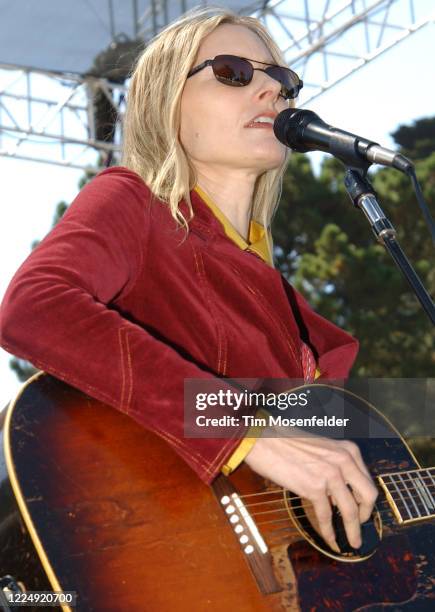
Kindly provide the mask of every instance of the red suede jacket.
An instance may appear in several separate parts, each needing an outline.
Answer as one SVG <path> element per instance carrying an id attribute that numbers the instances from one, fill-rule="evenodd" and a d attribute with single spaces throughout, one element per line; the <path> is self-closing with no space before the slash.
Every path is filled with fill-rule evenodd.
<path id="1" fill-rule="evenodd" d="M 183 437 L 183 382 L 185 378 L 237 377 L 242 378 L 302 378 L 300 336 L 309 343 L 316 355 L 323 378 L 345 378 L 357 354 L 358 343 L 353 337 L 315 313 L 299 293 L 288 284 L 279 272 L 248 251 L 243 251 L 226 236 L 221 224 L 195 191 L 191 193 L 194 215 L 186 241 L 184 230 L 178 229 L 165 204 L 158 200 L 150 201 L 150 191 L 139 176 L 126 168 L 114 167 L 102 172 L 82 189 L 61 220 L 32 253 L 16 273 L 6 292 L 0 311 L 0 343 L 3 348 L 98 399 L 128 414 L 142 425 L 163 436 L 207 484 L 213 479 L 239 442 L 240 434 L 230 439 L 189 439 Z M 187 206 L 182 202 L 182 210 L 187 214 Z"/>

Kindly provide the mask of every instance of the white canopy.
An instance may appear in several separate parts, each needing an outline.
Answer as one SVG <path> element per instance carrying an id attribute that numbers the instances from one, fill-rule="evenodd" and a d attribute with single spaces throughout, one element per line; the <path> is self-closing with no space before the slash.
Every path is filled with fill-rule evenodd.
<path id="1" fill-rule="evenodd" d="M 113 40 L 121 42 L 135 39 L 150 40 L 157 26 L 157 31 L 186 11 L 196 6 L 210 4 L 224 6 L 238 11 L 255 3 L 249 1 L 205 2 L 198 0 L 93 0 L 0 0 L 0 64 L 9 64 L 36 69 L 83 74 L 90 70 L 97 55 L 108 48 Z"/>

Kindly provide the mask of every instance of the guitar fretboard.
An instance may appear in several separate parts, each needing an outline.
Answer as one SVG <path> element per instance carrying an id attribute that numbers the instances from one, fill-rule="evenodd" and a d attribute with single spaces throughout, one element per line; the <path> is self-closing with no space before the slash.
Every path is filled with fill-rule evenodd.
<path id="1" fill-rule="evenodd" d="M 378 478 L 380 483 L 386 494 L 387 499 L 399 523 L 403 524 L 418 520 L 429 519 L 435 517 L 435 467 L 421 469 L 380 475 Z"/>

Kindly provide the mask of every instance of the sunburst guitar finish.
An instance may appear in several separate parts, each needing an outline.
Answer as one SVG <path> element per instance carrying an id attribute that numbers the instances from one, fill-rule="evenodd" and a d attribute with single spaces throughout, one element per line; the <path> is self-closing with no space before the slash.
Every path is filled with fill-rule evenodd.
<path id="1" fill-rule="evenodd" d="M 310 518 L 309 504 L 241 466 L 230 478 L 218 477 L 211 488 L 205 485 L 162 439 L 140 427 L 130 418 L 41 372 L 24 386 L 3 417 L 0 524 L 0 576 L 10 576 L 25 590 L 76 591 L 78 611 L 202 612 L 367 611 L 425 611 L 435 608 L 434 552 L 435 470 L 421 468 L 401 437 L 383 417 L 363 400 L 352 397 L 352 406 L 389 431 L 389 437 L 357 440 L 364 458 L 381 490 L 376 510 L 364 529 L 364 545 L 358 552 L 348 546 L 339 516 L 334 518 L 342 554 L 333 553 L 319 537 Z"/>

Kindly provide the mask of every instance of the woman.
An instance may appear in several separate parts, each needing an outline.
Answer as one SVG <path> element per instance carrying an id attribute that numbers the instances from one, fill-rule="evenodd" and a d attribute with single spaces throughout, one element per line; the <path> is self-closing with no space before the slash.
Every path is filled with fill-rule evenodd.
<path id="1" fill-rule="evenodd" d="M 357 353 L 357 340 L 313 312 L 302 297 L 273 268 L 269 230 L 287 160 L 287 149 L 276 139 L 270 122 L 297 94 L 301 84 L 297 76 L 286 68 L 280 51 L 260 22 L 222 9 L 195 10 L 167 28 L 149 44 L 137 61 L 132 77 L 125 120 L 123 166 L 104 170 L 82 190 L 54 230 L 43 240 L 17 272 L 6 293 L 1 309 L 1 345 L 7 350 L 102 401 L 116 407 L 165 439 L 207 484 L 221 471 L 233 470 L 242 459 L 256 472 L 312 501 L 324 539 L 337 550 L 331 519 L 331 502 L 339 506 L 350 544 L 360 546 L 360 523 L 370 516 L 377 493 L 356 444 L 317 437 L 278 439 L 262 437 L 253 444 L 240 439 L 241 432 L 229 439 L 190 439 L 183 436 L 183 384 L 185 379 L 212 380 L 217 377 L 314 379 L 316 366 L 322 378 L 346 377 Z"/>

